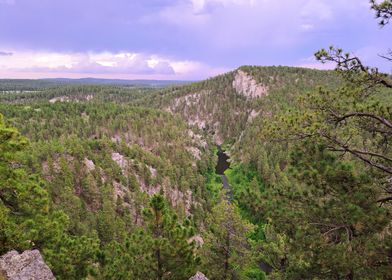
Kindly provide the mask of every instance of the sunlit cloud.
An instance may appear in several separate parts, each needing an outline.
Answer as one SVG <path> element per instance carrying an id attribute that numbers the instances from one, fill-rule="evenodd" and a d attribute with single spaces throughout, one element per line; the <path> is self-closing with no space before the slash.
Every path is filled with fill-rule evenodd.
<path id="1" fill-rule="evenodd" d="M 49 73 L 65 76 L 79 74 L 83 76 L 102 76 L 115 78 L 118 75 L 131 78 L 141 78 L 188 79 L 195 79 L 206 78 L 226 71 L 229 69 L 217 69 L 196 61 L 182 61 L 170 59 L 156 55 L 151 55 L 140 53 L 121 52 L 117 53 L 105 52 L 98 53 L 94 52 L 82 53 L 61 53 L 49 52 L 15 51 L 12 53 L 5 53 L 4 57 L 0 60 L 0 77 L 15 75 L 19 77 L 30 73 L 43 74 L 47 75 Z"/>
<path id="2" fill-rule="evenodd" d="M 319 68 L 319 63 L 301 60 L 321 48 L 337 45 L 346 51 L 367 50 L 376 46 L 379 54 L 390 48 L 390 27 L 379 29 L 367 0 L 159 0 L 107 0 L 83 1 L 78 0 L 56 1 L 0 0 L 0 77 L 15 73 L 20 76 L 23 70 L 24 76 L 43 75 L 80 75 L 133 76 L 196 79 L 208 77 L 223 70 L 231 70 L 245 64 L 260 65 L 296 65 L 301 64 Z M 368 64 L 382 67 L 384 71 L 391 71 L 376 56 L 367 51 L 362 51 Z"/>

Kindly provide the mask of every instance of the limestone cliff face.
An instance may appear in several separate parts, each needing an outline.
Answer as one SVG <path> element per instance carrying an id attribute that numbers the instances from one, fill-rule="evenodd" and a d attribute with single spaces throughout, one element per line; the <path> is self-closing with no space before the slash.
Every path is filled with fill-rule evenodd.
<path id="1" fill-rule="evenodd" d="M 226 140 L 238 137 L 245 128 L 248 122 L 251 122 L 260 113 L 252 102 L 257 99 L 261 99 L 269 94 L 270 87 L 265 84 L 261 83 L 254 77 L 243 70 L 239 69 L 226 75 L 211 79 L 195 87 L 184 87 L 181 92 L 177 92 L 171 100 L 165 101 L 163 109 L 170 113 L 180 115 L 189 126 L 208 133 L 217 145 L 223 144 Z"/>
<path id="2" fill-rule="evenodd" d="M 243 71 L 242 70 L 238 70 L 233 81 L 233 87 L 237 92 L 237 93 L 242 95 L 246 97 L 247 99 L 251 99 L 260 98 L 268 95 L 269 87 L 258 83 L 257 82 L 251 75 L 249 75 Z"/>
<path id="3" fill-rule="evenodd" d="M 13 280 L 54 280 L 55 278 L 53 274 L 49 268 L 45 263 L 39 251 L 37 250 L 27 250 L 20 254 L 16 251 L 11 251 L 4 255 L 0 257 L 0 279 Z"/>

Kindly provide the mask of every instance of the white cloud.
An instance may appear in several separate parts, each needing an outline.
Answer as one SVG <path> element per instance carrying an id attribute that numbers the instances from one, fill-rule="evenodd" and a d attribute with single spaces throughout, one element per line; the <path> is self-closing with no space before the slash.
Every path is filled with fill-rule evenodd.
<path id="1" fill-rule="evenodd" d="M 180 74 L 181 75 L 187 76 L 194 77 L 194 79 L 201 79 L 211 77 L 230 71 L 231 69 L 226 68 L 222 67 L 215 68 L 203 63 L 192 61 L 176 61 L 171 63 L 172 66 L 175 72 Z"/>
<path id="2" fill-rule="evenodd" d="M 309 33 L 324 30 L 337 30 L 337 28 L 345 28 L 335 26 L 341 19 L 351 17 L 358 17 L 359 11 L 369 13 L 368 9 L 364 9 L 364 5 L 368 5 L 368 0 L 258 0 L 184 0 L 175 2 L 172 6 L 168 6 L 143 18 L 147 22 L 151 24 L 174 25 L 175 31 L 179 34 L 192 34 L 191 41 L 204 42 L 215 50 L 222 50 L 245 49 L 249 47 L 257 47 L 261 48 L 272 47 L 293 47 L 301 45 L 306 39 L 310 37 Z"/>
<path id="3" fill-rule="evenodd" d="M 34 73 L 39 76 L 43 77 L 49 73 L 65 77 L 79 75 L 80 77 L 89 76 L 102 76 L 111 77 L 146 78 L 171 79 L 201 79 L 221 73 L 229 69 L 216 69 L 200 62 L 175 60 L 156 55 L 151 55 L 140 53 L 121 52 L 117 53 L 104 52 L 98 53 L 65 53 L 51 52 L 17 51 L 13 50 L 13 56 L 2 56 L 0 60 L 0 78 L 16 76 L 14 77 L 20 77 L 25 74 L 27 77 Z"/>
<path id="4" fill-rule="evenodd" d="M 306 23 L 304 23 L 300 25 L 300 28 L 305 31 L 309 31 L 314 29 L 316 27 L 312 24 Z"/>
<path id="5" fill-rule="evenodd" d="M 217 10 L 234 9 L 237 7 L 249 7 L 254 6 L 257 0 L 184 0 L 177 2 L 171 6 L 167 6 L 155 13 L 143 16 L 140 21 L 144 23 L 153 23 L 162 22 L 184 27 L 198 28 L 201 26 L 206 26 L 212 23 L 211 20 Z M 266 1 L 264 0 L 259 0 L 260 1 Z"/>
<path id="6" fill-rule="evenodd" d="M 296 65 L 292 65 L 294 66 L 308 68 L 312 69 L 325 70 L 331 70 L 335 68 L 335 65 L 332 63 L 322 63 L 316 60 L 314 56 L 311 56 L 300 60 Z"/>

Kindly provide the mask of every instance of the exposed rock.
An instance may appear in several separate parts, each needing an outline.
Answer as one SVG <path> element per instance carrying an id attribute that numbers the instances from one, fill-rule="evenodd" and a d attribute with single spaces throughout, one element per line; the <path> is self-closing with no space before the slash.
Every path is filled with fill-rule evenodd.
<path id="1" fill-rule="evenodd" d="M 68 102 L 70 101 L 69 97 L 65 96 L 61 96 L 59 97 L 55 97 L 49 100 L 50 103 L 63 102 Z"/>
<path id="2" fill-rule="evenodd" d="M 219 133 L 215 133 L 213 137 L 213 139 L 214 143 L 215 143 L 219 146 L 223 144 L 224 142 L 223 138 Z"/>
<path id="3" fill-rule="evenodd" d="M 201 158 L 201 152 L 198 148 L 194 147 L 186 147 L 186 150 L 190 153 L 191 153 L 193 157 L 197 160 L 200 160 Z"/>
<path id="4" fill-rule="evenodd" d="M 203 273 L 199 272 L 197 272 L 194 276 L 189 279 L 190 280 L 208 280 L 208 279 Z"/>
<path id="5" fill-rule="evenodd" d="M 63 154 L 65 155 L 57 156 L 57 157 L 53 159 L 53 163 L 52 168 L 53 168 L 53 172 L 57 174 L 58 173 L 61 171 L 61 160 L 65 160 L 70 167 L 75 160 L 76 159 L 72 156 L 67 154 Z M 42 164 L 43 175 L 44 175 L 47 180 L 51 180 L 54 174 L 51 173 L 51 170 L 48 161 L 44 161 Z"/>
<path id="6" fill-rule="evenodd" d="M 122 173 L 125 174 L 126 174 L 126 170 L 128 166 L 128 163 L 124 156 L 118 153 L 112 153 L 112 160 L 117 163 L 122 170 Z"/>
<path id="7" fill-rule="evenodd" d="M 48 101 L 51 103 L 61 102 L 65 102 L 76 101 L 76 102 L 83 101 L 90 101 L 94 98 L 93 95 L 86 95 L 84 96 L 60 96 L 52 98 Z"/>
<path id="8" fill-rule="evenodd" d="M 95 170 L 95 165 L 93 161 L 88 159 L 89 158 L 84 158 L 84 163 L 88 171 L 92 171 Z"/>
<path id="9" fill-rule="evenodd" d="M 205 112 L 205 107 L 202 106 L 204 108 L 197 111 L 190 111 L 188 110 L 194 106 L 200 107 L 202 102 L 200 101 L 207 96 L 211 94 L 211 91 L 205 90 L 199 91 L 201 92 L 194 93 L 179 97 L 173 101 L 169 108 L 166 108 L 166 111 L 173 113 L 181 111 L 182 114 L 186 116 L 186 121 L 190 126 L 194 126 L 200 129 L 205 129 L 207 124 L 208 117 Z"/>
<path id="10" fill-rule="evenodd" d="M 154 185 L 156 186 L 148 185 L 147 185 L 145 181 L 141 176 L 137 175 L 136 174 L 136 178 L 137 180 L 141 191 L 150 195 L 153 195 L 159 192 L 162 187 L 160 184 Z"/>
<path id="11" fill-rule="evenodd" d="M 113 181 L 114 195 L 115 200 L 117 200 L 118 197 L 123 198 L 129 192 L 125 186 L 124 186 L 120 183 L 116 181 Z"/>
<path id="12" fill-rule="evenodd" d="M 190 213 L 191 207 L 194 201 L 193 202 L 192 192 L 193 191 L 189 190 L 185 192 L 179 190 L 175 188 L 165 187 L 164 190 L 166 196 L 169 201 L 173 207 L 178 207 L 176 206 L 183 205 L 184 207 L 185 213 L 187 216 L 191 214 Z"/>
<path id="13" fill-rule="evenodd" d="M 0 278 L 3 277 L 7 280 L 50 280 L 55 279 L 54 275 L 49 268 L 45 263 L 39 251 L 37 250 L 28 250 L 20 254 L 16 251 L 11 251 L 1 257 L 0 258 Z"/>
<path id="14" fill-rule="evenodd" d="M 148 165 L 146 166 L 148 167 L 151 174 L 153 178 L 156 178 L 157 176 L 157 170 L 154 168 Z"/>
<path id="15" fill-rule="evenodd" d="M 204 139 L 202 135 L 194 133 L 190 128 L 188 131 L 188 132 L 189 137 L 191 138 L 193 143 L 203 148 L 205 148 L 207 147 L 207 143 Z"/>
<path id="16" fill-rule="evenodd" d="M 195 241 L 195 243 L 196 243 L 198 247 L 202 247 L 204 243 L 204 239 L 199 235 L 196 235 L 192 237 L 187 241 L 191 243 L 191 242 Z"/>
<path id="17" fill-rule="evenodd" d="M 268 86 L 262 85 L 263 84 L 258 84 L 256 80 L 254 78 L 243 71 L 242 70 L 238 70 L 235 76 L 235 78 L 233 82 L 233 87 L 237 92 L 238 93 L 244 96 L 249 99 L 259 98 L 268 95 L 268 90 L 269 90 Z"/>
<path id="18" fill-rule="evenodd" d="M 184 105 L 188 106 L 200 103 L 200 100 L 203 95 L 207 95 L 211 93 L 211 91 L 204 90 L 202 91 L 180 97 L 176 99 L 175 100 L 170 109 L 172 110 L 177 108 L 181 105 Z"/>
<path id="19" fill-rule="evenodd" d="M 260 115 L 260 112 L 258 112 L 254 110 L 252 110 L 249 115 L 248 118 L 247 122 L 248 121 L 249 122 L 253 121 L 256 117 Z"/>
<path id="20" fill-rule="evenodd" d="M 117 134 L 115 135 L 112 137 L 111 136 L 111 141 L 115 143 L 120 143 L 122 139 L 120 135 Z"/>
<path id="21" fill-rule="evenodd" d="M 194 116 L 189 116 L 189 119 L 187 119 L 188 124 L 191 126 L 195 126 L 200 129 L 205 129 L 206 127 L 206 120 L 202 119 L 202 117 L 198 115 Z"/>

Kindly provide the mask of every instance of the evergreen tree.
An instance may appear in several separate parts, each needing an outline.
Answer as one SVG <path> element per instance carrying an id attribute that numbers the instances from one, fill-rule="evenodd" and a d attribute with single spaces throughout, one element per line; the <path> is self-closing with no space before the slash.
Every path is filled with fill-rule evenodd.
<path id="1" fill-rule="evenodd" d="M 21 154 L 28 144 L 27 139 L 21 136 L 19 132 L 15 129 L 6 125 L 2 115 L 0 113 L 0 217 L 0 255 L 12 249 L 23 250 L 34 247 L 42 248 L 54 238 L 50 234 L 56 234 L 63 229 L 60 225 L 65 218 L 61 213 L 51 213 L 49 196 L 45 186 L 44 182 L 37 177 L 27 173 L 21 161 Z"/>
<path id="2" fill-rule="evenodd" d="M 188 279 L 194 272 L 198 260 L 195 256 L 195 242 L 190 240 L 194 233 L 189 220 L 186 220 L 184 224 L 179 223 L 177 216 L 168 209 L 166 202 L 163 196 L 159 194 L 152 197 L 150 203 L 150 207 L 144 211 L 145 222 L 147 227 L 147 232 L 151 235 L 153 243 L 152 244 L 153 264 L 152 269 L 155 273 L 156 279 L 160 280 L 167 279 Z"/>
<path id="3" fill-rule="evenodd" d="M 237 279 L 238 275 L 251 263 L 250 252 L 250 244 L 248 240 L 248 236 L 254 227 L 251 224 L 242 218 L 237 207 L 225 199 L 222 199 L 213 209 L 207 221 L 208 230 L 203 237 L 205 242 L 203 246 L 203 266 L 209 279 L 220 280 Z"/>
<path id="4" fill-rule="evenodd" d="M 0 113 L 0 255 L 10 250 L 24 250 L 34 248 L 41 250 L 45 259 L 58 279 L 80 279 L 86 277 L 94 259 L 96 248 L 96 240 L 85 237 L 75 238 L 67 234 L 69 223 L 68 217 L 62 211 L 53 211 L 50 206 L 50 198 L 43 181 L 36 176 L 30 175 L 23 167 L 21 160 L 25 148 L 28 143 L 27 139 L 21 136 L 17 130 L 6 125 Z"/>
<path id="5" fill-rule="evenodd" d="M 291 157 L 291 164 L 292 184 L 289 188 L 276 186 L 276 193 L 269 198 L 270 229 L 266 235 L 266 244 L 263 248 L 265 260 L 275 268 L 275 277 L 279 279 L 391 279 L 390 260 L 390 255 L 392 248 L 392 238 L 389 232 L 390 214 L 376 203 L 378 195 L 370 176 L 355 168 L 355 164 L 348 161 L 342 161 L 323 146 L 307 144 L 297 148 Z M 278 233 L 273 233 L 274 228 Z"/>
<path id="6" fill-rule="evenodd" d="M 114 279 L 167 280 L 171 279 L 176 280 L 185 280 L 190 278 L 194 273 L 199 260 L 196 256 L 196 244 L 191 239 L 194 233 L 194 231 L 187 219 L 183 224 L 179 222 L 176 216 L 168 207 L 164 198 L 161 194 L 157 194 L 151 197 L 149 207 L 143 211 L 145 228 L 137 231 L 130 236 L 123 244 L 115 242 L 110 244 L 104 252 L 102 264 L 103 264 L 102 275 L 103 279 Z"/>

